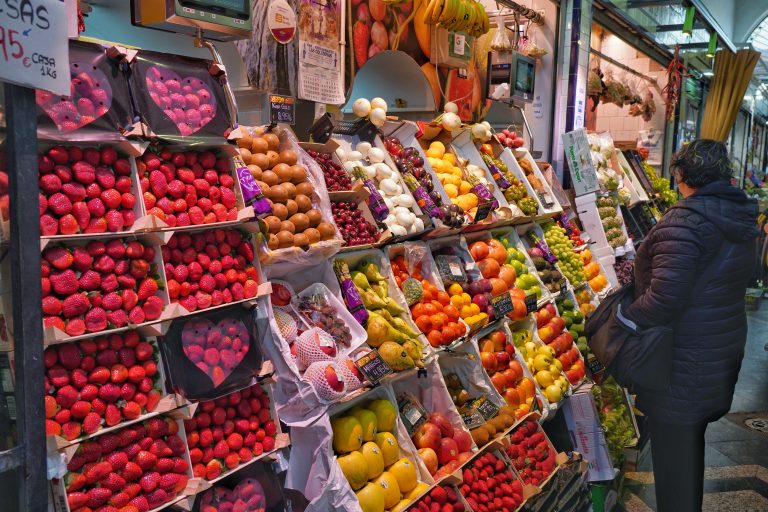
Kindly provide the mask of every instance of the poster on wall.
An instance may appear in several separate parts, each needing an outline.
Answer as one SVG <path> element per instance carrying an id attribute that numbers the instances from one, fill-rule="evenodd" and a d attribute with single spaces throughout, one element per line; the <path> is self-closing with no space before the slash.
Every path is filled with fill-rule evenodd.
<path id="1" fill-rule="evenodd" d="M 300 0 L 299 7 L 299 81 L 298 94 L 299 98 L 320 103 L 341 104 L 345 101 L 343 78 L 341 71 L 343 60 L 340 49 L 341 9 L 341 0 Z"/>
<path id="2" fill-rule="evenodd" d="M 387 3 L 382 0 L 351 0 L 351 25 L 349 37 L 349 46 L 353 54 L 354 70 L 359 70 L 371 58 L 380 52 L 388 50 L 403 51 L 415 60 L 428 80 L 436 101 L 436 109 L 441 110 L 445 102 L 452 101 L 458 105 L 460 118 L 466 121 L 479 118 L 486 105 L 483 85 L 487 56 L 493 31 L 478 39 L 473 57 L 464 68 L 449 69 L 429 62 L 432 49 L 430 38 L 435 32 L 435 26 L 426 24 L 423 19 L 429 0 L 411 0 L 400 3 Z"/>

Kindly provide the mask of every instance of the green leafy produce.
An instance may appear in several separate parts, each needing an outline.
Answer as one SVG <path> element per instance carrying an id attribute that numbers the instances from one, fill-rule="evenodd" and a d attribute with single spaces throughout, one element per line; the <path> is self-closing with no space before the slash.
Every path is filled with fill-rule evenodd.
<path id="1" fill-rule="evenodd" d="M 612 377 L 608 377 L 600 386 L 595 385 L 592 390 L 601 424 L 605 433 L 608 448 L 614 462 L 622 459 L 624 448 L 632 446 L 636 440 L 636 433 L 632 419 L 632 413 L 627 406 L 623 389 L 618 385 Z"/>

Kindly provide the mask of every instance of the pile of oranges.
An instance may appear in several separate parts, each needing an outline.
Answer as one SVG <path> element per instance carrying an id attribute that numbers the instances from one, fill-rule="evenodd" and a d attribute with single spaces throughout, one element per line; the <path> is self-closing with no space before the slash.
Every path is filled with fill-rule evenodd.
<path id="1" fill-rule="evenodd" d="M 437 347 L 449 345 L 466 334 L 466 326 L 459 321 L 460 315 L 460 308 L 456 306 L 447 292 L 440 289 L 434 284 L 422 276 L 420 262 L 414 269 L 412 274 L 408 274 L 407 265 L 403 256 L 399 256 L 391 260 L 392 271 L 398 286 L 402 288 L 403 282 L 410 277 L 421 281 L 423 292 L 421 300 L 410 306 L 411 315 L 417 327 L 426 337 L 432 347 Z"/>
<path id="2" fill-rule="evenodd" d="M 524 375 L 523 367 L 517 359 L 515 347 L 503 329 L 499 329 L 488 334 L 482 338 L 478 342 L 482 364 L 496 390 L 503 396 L 508 406 L 514 408 L 516 418 L 520 418 L 529 412 L 535 399 L 535 385 L 532 379 Z"/>
<path id="3" fill-rule="evenodd" d="M 459 283 L 454 283 L 449 286 L 448 291 L 450 298 L 451 304 L 459 310 L 460 317 L 474 330 L 487 324 L 489 320 L 488 314 L 481 310 L 480 306 L 472 300 L 470 296 Z"/>

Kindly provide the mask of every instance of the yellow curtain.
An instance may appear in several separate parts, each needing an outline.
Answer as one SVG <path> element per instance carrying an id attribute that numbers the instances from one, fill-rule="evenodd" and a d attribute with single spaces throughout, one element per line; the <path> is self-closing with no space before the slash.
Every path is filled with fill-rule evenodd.
<path id="1" fill-rule="evenodd" d="M 701 129 L 701 138 L 725 141 L 733 126 L 755 66 L 761 54 L 753 50 L 743 49 L 735 54 L 727 50 L 718 51 L 715 58 L 714 73 L 707 99 Z"/>

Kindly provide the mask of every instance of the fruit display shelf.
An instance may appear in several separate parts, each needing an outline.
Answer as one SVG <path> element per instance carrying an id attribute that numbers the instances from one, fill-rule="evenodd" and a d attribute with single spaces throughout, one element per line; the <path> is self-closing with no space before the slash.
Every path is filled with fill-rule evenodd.
<path id="1" fill-rule="evenodd" d="M 193 495 L 210 489 L 214 484 L 247 467 L 266 458 L 273 459 L 277 452 L 290 446 L 289 433 L 283 433 L 276 412 L 271 385 L 267 383 L 253 385 L 210 401 L 202 401 L 183 408 L 183 422 L 193 475 L 197 478 L 195 486 L 188 486 L 186 494 Z"/>
<path id="2" fill-rule="evenodd" d="M 578 387 L 586 379 L 586 369 L 584 360 L 577 346 L 577 340 L 571 333 L 583 332 L 583 323 L 572 323 L 570 330 L 566 329 L 567 322 L 560 316 L 554 303 L 550 302 L 533 314 L 536 325 L 536 333 L 540 341 L 549 347 L 555 353 L 551 356 L 560 364 L 555 363 L 560 372 L 564 372 L 568 382 L 574 387 Z M 579 317 L 570 317 L 574 320 Z"/>
<path id="3" fill-rule="evenodd" d="M 252 220 L 255 215 L 253 207 L 245 205 L 236 167 L 243 165 L 236 159 L 239 155 L 235 147 L 228 144 L 190 146 L 180 145 L 166 145 L 148 148 L 136 161 L 138 177 L 142 192 L 141 201 L 144 214 L 140 227 L 140 231 L 159 231 L 163 232 L 194 231 L 216 227 L 236 226 Z"/>
<path id="4" fill-rule="evenodd" d="M 332 433 L 332 447 L 328 447 L 333 463 L 338 464 L 350 487 L 356 494 L 362 508 L 374 510 L 393 507 L 406 500 L 410 503 L 420 498 L 434 484 L 434 480 L 420 458 L 399 414 L 395 394 L 389 385 L 382 385 L 351 401 L 336 406 L 330 410 Z"/>
<path id="5" fill-rule="evenodd" d="M 536 486 L 542 489 L 554 477 L 559 465 L 568 460 L 566 453 L 558 453 L 539 422 L 539 417 L 535 412 L 521 419 L 507 436 L 506 443 L 504 450 L 524 484 Z"/>
<path id="6" fill-rule="evenodd" d="M 559 203 L 551 187 L 541 171 L 538 165 L 526 147 L 522 147 L 509 150 L 514 159 L 508 159 L 503 152 L 501 156 L 503 161 L 507 161 L 513 164 L 513 168 L 517 167 L 523 175 L 525 180 L 529 183 L 540 203 L 540 214 L 537 218 L 538 221 L 544 218 L 557 216 L 562 213 L 563 209 Z M 521 160 L 526 161 L 531 170 L 527 172 L 523 169 L 520 163 Z M 547 206 L 546 200 L 552 201 L 551 205 Z M 536 187 L 532 186 L 535 182 Z"/>
<path id="7" fill-rule="evenodd" d="M 536 304 L 541 305 L 551 298 L 554 294 L 559 293 L 559 288 L 553 293 L 545 284 L 530 255 L 528 250 L 521 240 L 515 228 L 511 227 L 497 228 L 491 231 L 491 236 L 501 242 L 507 250 L 508 258 L 508 263 L 512 264 L 515 268 L 518 281 L 521 275 L 529 275 L 536 279 L 526 278 L 532 282 L 526 287 L 522 287 L 516 282 L 516 286 L 520 287 L 527 291 L 533 286 L 538 286 L 541 292 Z M 516 260 L 520 263 L 520 270 L 515 263 Z"/>
<path id="8" fill-rule="evenodd" d="M 62 142 L 41 140 L 38 162 L 41 248 L 53 240 L 104 239 L 124 236 L 142 229 L 147 223 L 143 206 L 136 161 L 143 151 L 142 145 L 126 142 Z"/>
<path id="9" fill-rule="evenodd" d="M 46 348 L 44 355 L 46 370 L 46 392 L 45 399 L 47 446 L 49 452 L 55 452 L 89 437 L 119 430 L 127 425 L 139 422 L 177 408 L 183 403 L 183 399 L 167 389 L 163 362 L 156 340 L 152 338 L 143 338 L 136 330 L 56 345 Z"/>
<path id="10" fill-rule="evenodd" d="M 369 248 L 380 247 L 390 242 L 394 237 L 389 229 L 382 229 L 376 221 L 368 205 L 367 200 L 369 193 L 359 180 L 352 185 L 350 191 L 338 191 L 329 193 L 330 203 L 334 221 L 344 242 L 338 252 L 345 252 Z"/>
<path id="11" fill-rule="evenodd" d="M 160 247 L 151 235 L 134 235 L 129 238 L 114 238 L 104 243 L 98 240 L 79 239 L 47 244 L 42 254 L 41 271 L 43 284 L 44 346 L 135 329 L 152 335 L 156 325 L 177 315 L 175 308 L 170 305 Z M 123 289 L 117 292 L 121 284 Z"/>
<path id="12" fill-rule="evenodd" d="M 470 327 L 461 317 L 460 309 L 452 305 L 428 246 L 423 241 L 387 245 L 386 251 L 395 278 L 409 307 L 411 317 L 415 325 L 427 339 L 434 350 L 445 350 L 465 342 L 470 331 Z"/>
<path id="13" fill-rule="evenodd" d="M 616 229 L 621 230 L 621 236 L 625 237 L 625 243 L 620 246 L 612 247 L 609 243 L 600 213 L 599 198 L 594 192 L 577 198 L 575 204 L 577 214 L 583 227 L 593 241 L 593 251 L 596 255 L 600 255 L 601 262 L 607 267 L 613 265 L 613 261 L 608 258 L 608 254 L 612 257 L 630 256 L 635 253 L 633 242 L 628 236 L 621 210 L 613 200 L 611 209 L 615 209 L 615 217 L 620 225 Z M 604 252 L 608 253 L 603 257 Z"/>
<path id="14" fill-rule="evenodd" d="M 193 475 L 182 421 L 173 410 L 166 415 L 150 418 L 141 424 L 129 425 L 115 432 L 103 434 L 63 449 L 58 460 L 58 466 L 51 469 L 57 477 L 51 480 L 54 509 L 58 512 L 74 512 L 84 507 L 96 509 L 104 505 L 124 507 L 128 505 L 151 512 L 163 509 L 183 499 L 188 489 L 197 483 Z"/>
<path id="15" fill-rule="evenodd" d="M 387 122 L 382 130 L 385 136 L 385 142 L 393 138 L 399 140 L 404 148 L 412 148 L 421 159 L 423 163 L 421 169 L 425 172 L 424 176 L 415 176 L 423 186 L 427 181 L 431 182 L 432 192 L 430 196 L 438 208 L 450 206 L 452 203 L 444 187 L 430 163 L 416 135 L 420 132 L 416 123 L 406 122 Z M 460 231 L 461 225 L 444 222 L 443 218 L 432 217 L 433 228 L 422 235 L 422 239 L 442 236 Z"/>
<path id="16" fill-rule="evenodd" d="M 388 259 L 383 251 L 377 248 L 337 254 L 336 260 L 344 262 L 352 273 L 352 283 L 357 289 L 369 314 L 366 326 L 368 337 L 368 345 L 377 349 L 382 358 L 395 372 L 423 366 L 423 361 L 433 353 L 430 344 L 411 319 L 407 303 L 395 279 Z"/>

